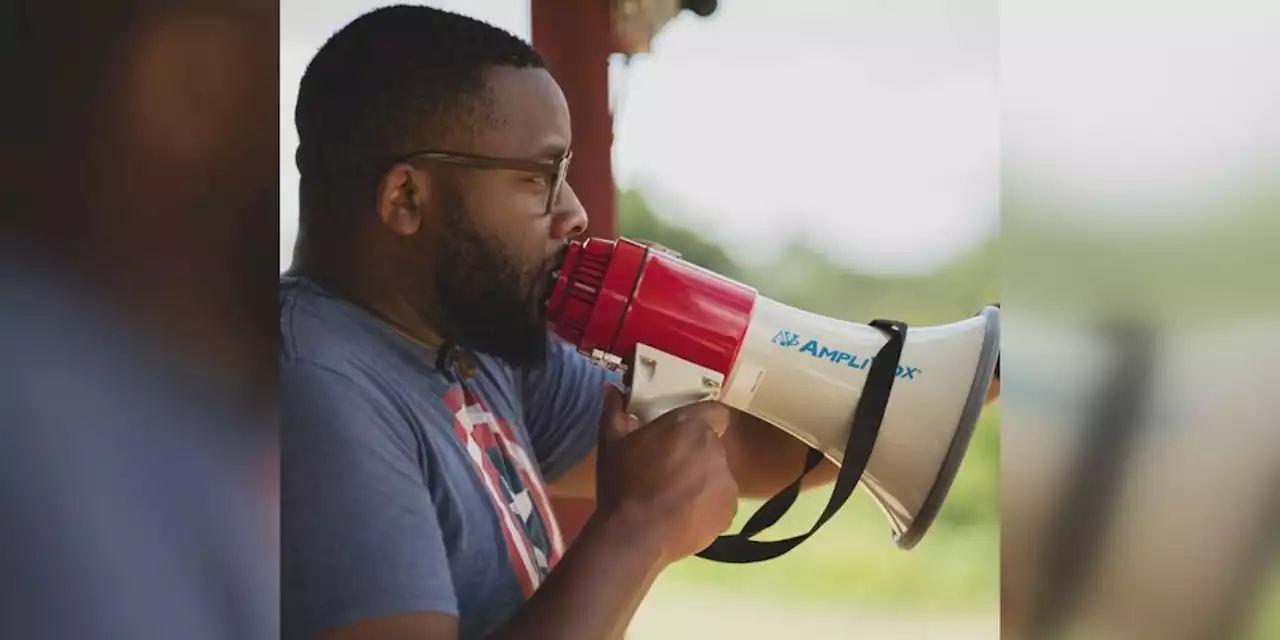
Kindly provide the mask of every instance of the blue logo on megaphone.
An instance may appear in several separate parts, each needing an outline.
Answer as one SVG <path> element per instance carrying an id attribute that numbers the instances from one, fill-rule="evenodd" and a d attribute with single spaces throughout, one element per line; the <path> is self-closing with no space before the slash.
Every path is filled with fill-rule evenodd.
<path id="1" fill-rule="evenodd" d="M 805 353 L 812 357 L 828 361 L 837 365 L 844 365 L 850 368 L 864 370 L 868 368 L 874 359 L 873 357 L 860 357 L 854 354 L 835 349 L 828 348 L 815 339 L 805 341 L 798 333 L 785 330 L 780 330 L 771 341 L 780 347 Z M 915 380 L 921 373 L 920 368 L 898 365 L 896 374 L 898 378 L 906 380 Z"/>

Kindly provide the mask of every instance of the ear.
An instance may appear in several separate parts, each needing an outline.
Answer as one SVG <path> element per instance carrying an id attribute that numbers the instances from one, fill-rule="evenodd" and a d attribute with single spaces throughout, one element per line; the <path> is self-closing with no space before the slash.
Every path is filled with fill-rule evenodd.
<path id="1" fill-rule="evenodd" d="M 418 170 L 408 164 L 396 164 L 381 179 L 378 192 L 378 216 L 382 223 L 398 235 L 407 236 L 415 234 L 422 227 L 426 207 L 430 201 L 432 182 L 431 178 L 426 172 Z"/>

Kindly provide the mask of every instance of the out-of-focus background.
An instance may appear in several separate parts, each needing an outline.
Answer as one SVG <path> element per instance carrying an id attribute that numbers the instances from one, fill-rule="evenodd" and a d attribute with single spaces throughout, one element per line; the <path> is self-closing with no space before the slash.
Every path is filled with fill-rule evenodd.
<path id="1" fill-rule="evenodd" d="M 1018 0 L 1001 4 L 1002 215 L 1004 326 L 1002 457 L 1002 638 L 1160 639 L 1280 638 L 1280 572 L 1276 562 L 1276 528 L 1280 519 L 1280 399 L 1274 367 L 1280 356 L 1280 253 L 1280 73 L 1280 10 L 1274 3 L 1234 0 L 1207 2 L 1053 2 Z"/>
<path id="2" fill-rule="evenodd" d="M 997 13 L 994 0 L 883 2 L 824 0 L 724 0 L 708 18 L 685 10 L 659 31 L 649 52 L 606 59 L 613 124 L 612 173 L 617 185 L 615 233 L 665 244 L 693 262 L 759 288 L 766 295 L 808 311 L 859 322 L 889 316 L 920 325 L 956 322 L 999 299 Z M 628 637 L 634 640 L 721 637 L 772 640 L 791 634 L 812 638 L 996 638 L 999 612 L 999 405 L 988 409 L 946 507 L 922 544 L 910 553 L 895 548 L 884 516 L 862 491 L 814 537 L 781 559 L 753 565 L 719 565 L 695 557 L 664 573 L 641 609 Z M 287 0 L 281 9 L 281 269 L 289 264 L 296 231 L 297 183 L 293 105 L 304 65 L 334 30 L 380 3 L 375 0 Z M 534 13 L 553 3 L 518 0 L 461 0 L 424 3 L 478 17 L 543 46 L 533 29 Z M 808 493 L 769 537 L 782 537 L 806 532 L 824 508 L 829 489 Z M 593 173 L 569 176 L 579 194 L 596 186 L 582 183 Z M 743 522 L 757 504 L 740 509 Z M 591 142 L 575 131 L 580 149 Z"/>

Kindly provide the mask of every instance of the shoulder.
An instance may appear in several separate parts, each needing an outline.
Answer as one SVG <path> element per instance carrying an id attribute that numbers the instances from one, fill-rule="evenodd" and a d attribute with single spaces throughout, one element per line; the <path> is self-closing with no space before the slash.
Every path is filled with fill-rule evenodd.
<path id="1" fill-rule="evenodd" d="M 386 330 L 368 313 L 306 279 L 282 277 L 279 284 L 280 326 L 280 357 L 282 365 L 300 362 L 312 362 L 322 367 L 337 368 L 362 354 L 385 350 L 392 345 Z"/>
<path id="2" fill-rule="evenodd" d="M 350 383 L 389 392 L 412 387 L 418 391 L 434 388 L 439 376 L 430 365 L 435 356 L 424 347 L 406 341 L 367 311 L 305 279 L 283 277 L 279 284 L 280 328 L 279 364 L 282 378 L 303 375 L 309 378 L 327 378 L 333 384 L 342 385 L 341 378 Z"/>
<path id="3" fill-rule="evenodd" d="M 365 311 L 307 281 L 282 279 L 280 286 L 280 333 L 279 365 L 281 428 L 306 434 L 306 443 L 326 441 L 333 445 L 373 439 L 388 440 L 397 448 L 411 452 L 421 447 L 423 425 L 446 417 L 439 405 L 448 388 L 448 383 L 431 365 L 433 358 L 425 349 L 400 338 Z"/>

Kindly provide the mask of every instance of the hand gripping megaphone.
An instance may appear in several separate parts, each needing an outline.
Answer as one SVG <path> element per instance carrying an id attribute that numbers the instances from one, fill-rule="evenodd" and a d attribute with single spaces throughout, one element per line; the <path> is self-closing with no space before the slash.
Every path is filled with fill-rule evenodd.
<path id="1" fill-rule="evenodd" d="M 803 541 L 840 508 L 858 483 L 864 485 L 890 522 L 895 543 L 906 550 L 920 542 L 940 509 L 965 454 L 995 370 L 999 353 L 999 308 L 987 307 L 974 317 L 947 325 L 909 329 L 904 323 L 880 320 L 864 325 L 816 315 L 771 300 L 749 287 L 680 259 L 670 251 L 625 239 L 592 238 L 571 243 L 548 302 L 548 317 L 554 332 L 604 367 L 625 369 L 629 378 L 628 409 L 645 423 L 676 407 L 712 398 L 780 428 L 812 448 L 804 473 L 815 467 L 824 456 L 841 467 L 827 510 L 809 534 L 781 541 L 757 541 L 749 539 L 777 521 L 799 494 L 800 480 L 766 503 L 737 535 L 723 536 L 699 556 L 726 562 L 752 562 L 779 556 Z"/>

